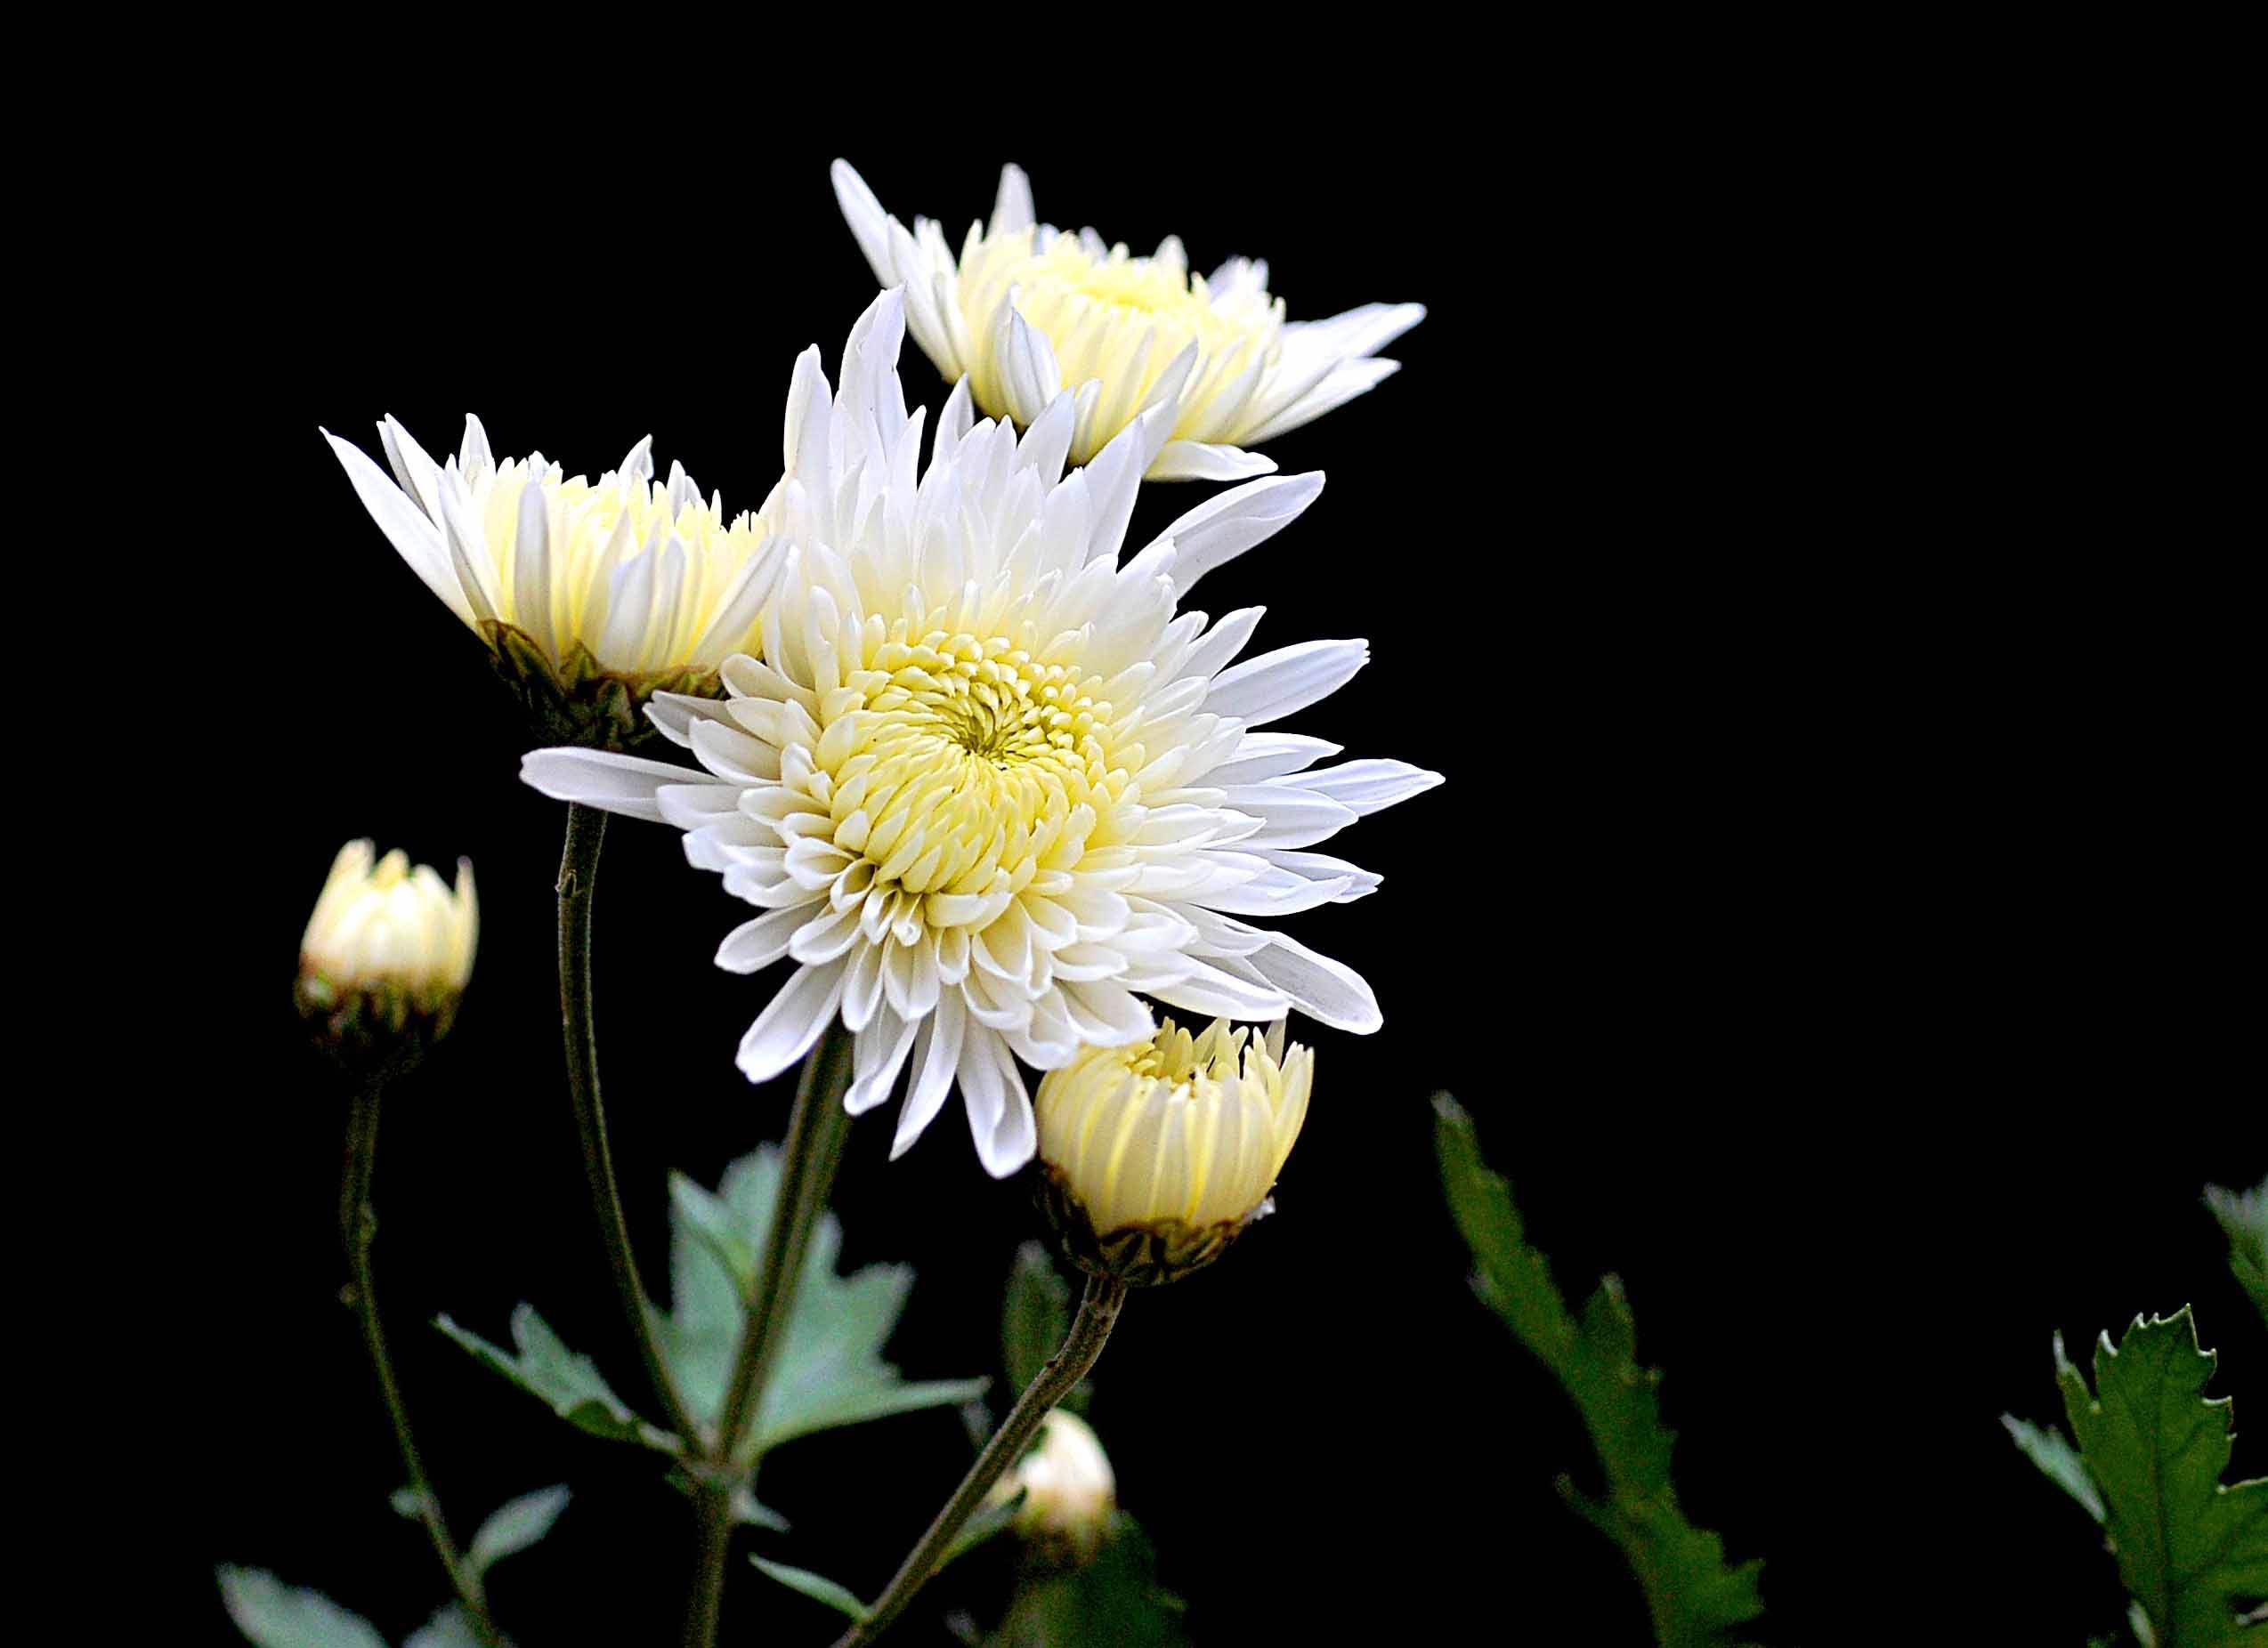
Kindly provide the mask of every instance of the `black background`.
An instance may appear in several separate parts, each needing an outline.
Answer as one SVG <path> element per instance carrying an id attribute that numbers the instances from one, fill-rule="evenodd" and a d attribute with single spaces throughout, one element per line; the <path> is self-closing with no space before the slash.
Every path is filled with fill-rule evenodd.
<path id="1" fill-rule="evenodd" d="M 1237 154 L 1162 141 L 1121 154 L 972 123 L 918 140 L 768 117 L 682 143 L 459 156 L 449 140 L 361 130 L 306 188 L 274 139 L 229 186 L 263 197 L 214 292 L 186 439 L 248 454 L 227 570 L 184 578 L 184 632 L 216 637 L 253 708 L 178 729 L 204 780 L 190 822 L 223 901 L 192 970 L 217 1085 L 161 1117 L 151 1155 L 183 1200 L 153 1304 L 193 1410 L 164 1466 L 196 1509 L 149 1553 L 170 1641 L 226 1641 L 211 1565 L 269 1566 L 405 1634 L 441 1596 L 416 1530 L 391 1513 L 392 1447 L 337 1288 L 334 1210 L 343 1104 L 288 1007 L 296 940 L 336 844 L 352 835 L 478 866 L 482 952 L 458 1032 L 389 1102 L 379 1177 L 378 1282 L 434 1480 L 460 1529 L 509 1495 L 564 1479 L 578 1497 L 549 1544 L 498 1571 L 496 1604 L 523 1643 L 672 1642 L 687 1569 L 685 1511 L 644 1457 L 571 1434 L 420 1324 L 442 1311 L 495 1337 L 522 1298 L 637 1393 L 584 1199 L 558 1058 L 550 925 L 562 811 L 516 780 L 526 737 L 480 650 L 367 521 L 315 426 L 365 443 L 390 411 L 438 453 L 476 409 L 500 454 L 532 448 L 595 474 L 644 433 L 738 510 L 772 485 L 792 358 L 816 341 L 829 367 L 873 285 L 828 190 L 826 159 L 845 152 L 898 216 L 940 216 L 955 245 L 1009 158 L 1032 172 L 1041 216 L 1147 247 L 1178 232 L 1198 266 L 1264 254 L 1295 319 L 1381 299 L 1428 303 L 1395 379 L 1268 449 L 1284 472 L 1330 472 L 1312 512 L 1197 592 L 1209 610 L 1265 602 L 1259 644 L 1366 634 L 1373 664 L 1296 727 L 1443 771 L 1449 783 L 1338 838 L 1384 889 L 1288 925 L 1372 979 L 1387 1027 L 1368 1039 L 1318 1030 L 1319 1087 L 1272 1219 L 1216 1272 L 1134 1303 L 1100 1370 L 1095 1418 L 1200 1643 L 1405 1640 L 1477 1616 L 1479 1640 L 1643 1642 L 1644 1609 L 1613 1552 L 1556 1502 L 1554 1474 L 1591 1468 L 1557 1389 L 1471 1299 L 1434 1177 L 1429 1095 L 1461 1095 L 1570 1292 L 1618 1270 L 1665 1385 L 1688 1510 L 1765 1567 L 1769 1642 L 2075 1642 L 2122 1609 L 2095 1532 L 2006 1442 L 1997 1416 L 2055 1412 L 2048 1344 L 2192 1301 L 2244 1414 L 2268 1403 L 2268 1338 L 2231 1281 L 2199 1188 L 2268 1171 L 2256 1094 L 2232 1058 L 2254 1006 L 2223 947 L 2257 948 L 2229 652 L 2175 626 L 2156 548 L 2078 553 L 2070 528 L 2096 478 L 2058 435 L 2085 422 L 2053 287 L 2003 266 L 2011 226 L 1983 197 L 1918 214 L 1882 159 L 1729 107 L 1501 132 L 1456 117 L 1348 122 Z M 615 821 L 597 895 L 602 1060 L 634 1232 L 659 1286 L 667 1169 L 704 1178 L 782 1128 L 789 1082 L 750 1091 L 731 1057 L 775 979 L 726 976 L 708 957 L 741 912 L 663 827 Z M 1021 1192 L 983 1175 L 954 1105 L 894 1165 L 886 1112 L 856 1127 L 837 1195 L 850 1262 L 911 1259 L 920 1278 L 891 1355 L 917 1378 L 993 1371 L 1000 1283 L 1033 1222 Z M 968 1444 L 942 1410 L 794 1443 L 765 1465 L 761 1493 L 797 1525 L 757 1547 L 872 1592 L 963 1467 Z M 726 1640 L 824 1641 L 829 1616 L 750 1576 L 729 1597 Z M 1137 510 L 1136 545 L 1212 489 L 1155 486 Z M 947 388 L 909 342 L 908 397 L 936 406 Z"/>

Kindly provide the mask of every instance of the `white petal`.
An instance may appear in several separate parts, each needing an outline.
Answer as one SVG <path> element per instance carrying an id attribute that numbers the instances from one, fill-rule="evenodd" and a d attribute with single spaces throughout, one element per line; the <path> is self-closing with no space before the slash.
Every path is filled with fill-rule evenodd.
<path id="1" fill-rule="evenodd" d="M 1441 784 L 1443 775 L 1397 760 L 1371 759 L 1350 762 L 1300 774 L 1295 782 L 1301 788 L 1327 796 L 1359 815 L 1368 815 Z"/>
<path id="2" fill-rule="evenodd" d="M 357 495 L 390 543 L 417 575 L 468 626 L 475 623 L 475 616 L 462 590 L 438 529 L 360 449 L 325 431 L 320 431 L 345 470 Z"/>
<path id="3" fill-rule="evenodd" d="M 840 959 L 820 965 L 799 967 L 752 1024 L 740 1044 L 737 1064 L 752 1083 L 773 1078 L 805 1055 L 836 1014 L 845 982 L 846 964 Z"/>
<path id="4" fill-rule="evenodd" d="M 1359 1034 L 1373 1033 L 1383 1022 L 1374 994 L 1363 978 L 1343 964 L 1316 952 L 1281 933 L 1271 933 L 1269 946 L 1251 955 L 1248 965 L 1286 994 L 1302 1013 L 1332 1027 Z"/>
<path id="5" fill-rule="evenodd" d="M 1271 474 L 1277 465 L 1264 455 L 1245 451 L 1234 445 L 1179 440 L 1167 441 L 1145 477 L 1152 481 L 1190 480 L 1218 481 L 1238 481 Z"/>
<path id="6" fill-rule="evenodd" d="M 1033 201 L 1028 178 L 1020 167 L 1011 163 L 1003 166 L 992 216 L 988 225 L 988 235 L 999 235 L 1021 231 L 1033 227 L 1035 221 Z"/>
<path id="7" fill-rule="evenodd" d="M 794 932 L 810 918 L 810 906 L 796 906 L 768 912 L 737 927 L 721 943 L 714 959 L 717 965 L 727 971 L 748 973 L 765 968 L 785 957 Z"/>
<path id="8" fill-rule="evenodd" d="M 550 797 L 656 822 L 665 821 L 656 794 L 664 786 L 704 782 L 706 776 L 696 770 L 610 752 L 555 747 L 525 754 L 520 769 L 522 780 Z"/>
<path id="9" fill-rule="evenodd" d="M 1359 640 L 1318 640 L 1280 649 L 1238 664 L 1214 678 L 1203 703 L 1211 713 L 1239 717 L 1249 724 L 1260 725 L 1293 713 L 1328 696 L 1342 685 L 1368 661 L 1368 642 Z"/>
<path id="10" fill-rule="evenodd" d="M 901 1114 L 891 1151 L 893 1160 L 903 1153 L 936 1115 L 954 1085 L 967 1028 L 966 1015 L 957 990 L 943 993 L 936 1011 L 923 1022 L 913 1061 L 915 1071 Z"/>
<path id="11" fill-rule="evenodd" d="M 1177 598 L 1184 597 L 1199 578 L 1279 532 L 1308 507 L 1322 492 L 1326 477 L 1320 471 L 1295 475 L 1272 477 L 1233 489 L 1174 521 L 1159 537 L 1177 545 L 1171 574 Z"/>

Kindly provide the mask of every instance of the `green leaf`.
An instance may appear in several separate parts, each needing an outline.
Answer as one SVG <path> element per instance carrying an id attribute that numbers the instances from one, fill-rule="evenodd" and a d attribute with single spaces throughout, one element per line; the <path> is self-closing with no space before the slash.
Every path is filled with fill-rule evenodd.
<path id="1" fill-rule="evenodd" d="M 2230 1266 L 2264 1319 L 2268 1321 L 2268 1180 L 2248 1192 L 2239 1192 L 2211 1185 L 2205 1191 L 2205 1201 L 2223 1227 L 2231 1245 Z"/>
<path id="2" fill-rule="evenodd" d="M 571 1499 L 569 1488 L 558 1485 L 514 1499 L 490 1515 L 477 1531 L 466 1553 L 466 1561 L 474 1574 L 482 1574 L 498 1560 L 530 1548 L 547 1535 Z"/>
<path id="3" fill-rule="evenodd" d="M 1674 1434 L 1661 1421 L 1656 1394 L 1659 1375 L 1635 1361 L 1635 1323 L 1618 1279 L 1607 1276 L 1576 1320 L 1553 1282 L 1544 1256 L 1529 1246 L 1507 1182 L 1483 1161 L 1470 1116 L 1445 1094 L 1437 1097 L 1437 1144 L 1452 1210 L 1478 1264 L 1477 1292 L 1559 1379 L 1584 1419 L 1603 1470 L 1608 1491 L 1604 1504 L 1587 1502 L 1562 1478 L 1570 1503 L 1621 1547 L 1645 1591 L 1661 1648 L 1713 1648 L 1737 1641 L 1733 1629 L 1762 1614 L 1758 1560 L 1729 1568 L 1720 1536 L 1690 1524 L 1679 1506 L 1670 1471 Z"/>
<path id="4" fill-rule="evenodd" d="M 958 1532 L 939 1560 L 934 1572 L 941 1571 L 962 1556 L 985 1544 L 1008 1528 L 1028 1497 L 1028 1490 L 1019 1489 L 1007 1499 L 981 1506 Z"/>
<path id="5" fill-rule="evenodd" d="M 750 1555 L 752 1564 L 776 1581 L 842 1613 L 855 1621 L 863 1622 L 870 1617 L 871 1610 L 846 1587 L 810 1571 Z"/>
<path id="6" fill-rule="evenodd" d="M 2099 1524 L 2104 1522 L 2107 1514 L 2099 1491 L 2087 1473 L 2081 1456 L 2058 1429 L 2039 1426 L 2005 1414 L 2002 1421 L 2015 1443 L 2040 1470 L 2077 1500 Z"/>
<path id="7" fill-rule="evenodd" d="M 907 1384 L 880 1354 L 903 1308 L 913 1272 L 903 1265 L 873 1265 L 843 1277 L 836 1272 L 841 1227 L 832 1215 L 822 1215 L 814 1230 L 789 1325 L 773 1374 L 737 1462 L 750 1465 L 765 1451 L 799 1435 L 919 1409 L 964 1402 L 984 1394 L 986 1379 Z M 711 1423 L 719 1418 L 742 1329 L 745 1300 L 757 1283 L 780 1178 L 780 1152 L 768 1146 L 733 1165 L 714 1193 L 679 1175 L 671 1183 L 673 1311 L 657 1328 L 685 1402 L 698 1418 Z"/>
<path id="8" fill-rule="evenodd" d="M 317 1591 L 284 1586 L 267 1571 L 223 1566 L 217 1573 L 225 1609 L 239 1631 L 259 1648 L 388 1648 L 385 1639 L 368 1620 L 338 1606 Z"/>
<path id="9" fill-rule="evenodd" d="M 1045 1245 L 1035 1240 L 1024 1243 L 1017 1251 L 1004 1298 L 1002 1321 L 1003 1364 L 1011 1389 L 1020 1392 L 1031 1385 L 1064 1340 L 1070 1319 L 1071 1289 L 1056 1266 Z"/>
<path id="10" fill-rule="evenodd" d="M 469 1618 L 459 1604 L 452 1603 L 443 1607 L 406 1641 L 403 1648 L 481 1648 L 478 1636 Z"/>
<path id="11" fill-rule="evenodd" d="M 757 1500 L 749 1482 L 744 1481 L 733 1484 L 730 1503 L 733 1518 L 736 1523 L 785 1532 L 790 1531 L 790 1525 L 786 1516 Z M 695 1495 L 693 1477 L 683 1468 L 675 1468 L 667 1474 L 666 1481 L 670 1487 L 690 1498 Z"/>
<path id="12" fill-rule="evenodd" d="M 2104 1524 L 2127 1590 L 2152 1630 L 2159 1648 L 2220 1648 L 2238 1643 L 2237 1600 L 2268 1595 L 2268 1477 L 2222 1485 L 2231 1458 L 2231 1403 L 2204 1397 L 2216 1359 L 2200 1349 L 2187 1306 L 2170 1318 L 2134 1320 L 2116 1348 L 2100 1335 L 2094 1360 L 2094 1390 L 2066 1357 L 2060 1334 L 2054 1342 L 2057 1374 L 2072 1433 L 2105 1510 Z"/>
<path id="13" fill-rule="evenodd" d="M 582 1430 L 610 1440 L 627 1441 L 674 1455 L 678 1450 L 676 1438 L 647 1424 L 619 1399 L 588 1358 L 570 1351 L 531 1305 L 523 1303 L 516 1308 L 510 1321 L 515 1353 L 508 1353 L 460 1327 L 444 1314 L 434 1324 L 482 1362 L 547 1403 L 556 1413 Z"/>

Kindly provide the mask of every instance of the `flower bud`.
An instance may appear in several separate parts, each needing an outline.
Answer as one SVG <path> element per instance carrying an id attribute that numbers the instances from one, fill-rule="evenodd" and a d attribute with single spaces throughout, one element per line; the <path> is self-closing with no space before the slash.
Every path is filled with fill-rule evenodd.
<path id="1" fill-rule="evenodd" d="M 1115 1478 L 1109 1461 L 1093 1429 L 1078 1417 L 1058 1408 L 1046 1416 L 1038 1445 L 992 1489 L 989 1503 L 1004 1504 L 1021 1490 L 1025 1497 L 1012 1521 L 1017 1533 L 1047 1557 L 1079 1565 L 1091 1559 L 1107 1535 L 1115 1509 Z"/>
<path id="2" fill-rule="evenodd" d="M 471 972 L 477 927 L 477 907 L 469 860 L 460 860 L 454 893 L 429 866 L 414 868 L 398 849 L 375 862 L 373 843 L 358 839 L 340 849 L 303 938 L 294 1000 L 325 1046 L 356 1065 L 411 1060 L 449 1030 Z"/>
<path id="3" fill-rule="evenodd" d="M 1073 1260 L 1089 1272 L 1142 1285 L 1172 1280 L 1216 1259 L 1250 1222 L 1270 1210 L 1268 1196 L 1303 1123 L 1312 1082 L 1313 1054 L 1303 1046 L 1285 1049 L 1282 1021 L 1261 1041 L 1219 1019 L 1195 1038 L 1166 1018 L 1150 1042 L 1087 1051 L 1071 1065 L 1044 1076 L 1036 1098 L 1041 1204 Z"/>

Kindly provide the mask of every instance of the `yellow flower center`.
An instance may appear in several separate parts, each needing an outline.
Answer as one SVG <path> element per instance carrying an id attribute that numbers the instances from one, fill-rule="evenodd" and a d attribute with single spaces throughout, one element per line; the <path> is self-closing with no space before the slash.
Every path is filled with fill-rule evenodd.
<path id="1" fill-rule="evenodd" d="M 929 925 L 953 925 L 968 919 L 959 900 L 1024 889 L 1049 857 L 1066 870 L 1127 774 L 1109 755 L 1111 707 L 1096 697 L 1103 683 L 1069 663 L 1040 661 L 1029 642 L 935 630 L 916 636 L 902 618 L 866 649 L 866 664 L 822 702 L 823 731 L 814 752 L 814 765 L 823 775 L 834 844 L 873 865 L 872 885 L 893 884 L 908 894 L 932 894 Z"/>

